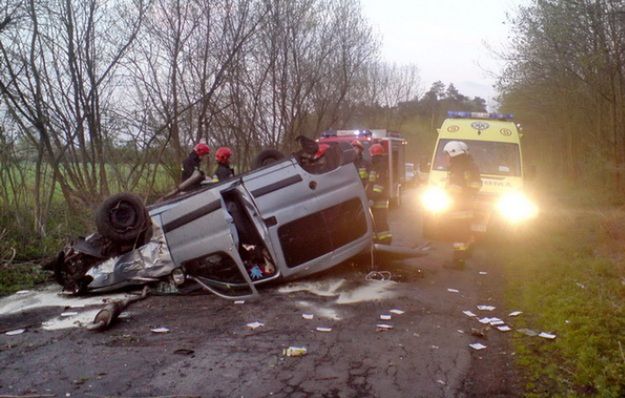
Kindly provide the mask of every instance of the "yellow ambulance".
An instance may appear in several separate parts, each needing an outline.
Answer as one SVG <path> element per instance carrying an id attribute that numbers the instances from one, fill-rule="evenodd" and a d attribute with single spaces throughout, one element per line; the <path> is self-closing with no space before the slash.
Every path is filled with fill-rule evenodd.
<path id="1" fill-rule="evenodd" d="M 448 175 L 448 159 L 442 148 L 450 141 L 460 141 L 468 147 L 468 152 L 479 168 L 482 182 L 482 186 L 475 200 L 474 211 L 480 213 L 480 217 L 474 217 L 474 222 L 471 228 L 474 232 L 486 232 L 488 226 L 495 222 L 518 226 L 535 217 L 538 211 L 536 206 L 526 193 L 524 184 L 526 177 L 524 173 L 521 145 L 521 135 L 510 114 L 466 112 L 449 112 L 438 132 L 438 137 L 429 168 L 426 187 L 422 190 L 421 199 L 424 215 L 423 220 L 424 234 L 427 236 L 455 217 L 466 216 L 466 210 L 462 216 L 457 210 L 459 206 L 453 200 L 447 189 Z"/>

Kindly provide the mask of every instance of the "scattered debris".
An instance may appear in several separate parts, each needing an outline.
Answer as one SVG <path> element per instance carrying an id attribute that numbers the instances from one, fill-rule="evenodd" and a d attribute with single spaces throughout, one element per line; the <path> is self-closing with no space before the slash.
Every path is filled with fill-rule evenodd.
<path id="1" fill-rule="evenodd" d="M 255 330 L 257 328 L 264 326 L 264 324 L 260 322 L 256 321 L 254 322 L 253 322 L 246 324 L 247 327 L 253 330 Z"/>
<path id="2" fill-rule="evenodd" d="M 74 316 L 78 315 L 78 312 L 74 312 L 70 311 L 69 312 L 65 312 L 61 313 L 60 317 L 67 317 Z"/>
<path id="3" fill-rule="evenodd" d="M 392 316 L 387 314 L 382 314 L 381 316 L 380 314 L 380 319 L 383 320 L 391 320 L 392 318 Z"/>
<path id="4" fill-rule="evenodd" d="M 391 309 L 390 312 L 397 315 L 401 315 L 405 313 L 406 312 L 398 309 Z"/>
<path id="5" fill-rule="evenodd" d="M 459 290 L 451 288 L 448 288 L 447 291 L 453 293 L 459 293 Z"/>
<path id="6" fill-rule="evenodd" d="M 531 329 L 524 328 L 516 330 L 519 332 L 528 336 L 533 337 L 538 335 L 538 332 L 535 331 Z"/>
<path id="7" fill-rule="evenodd" d="M 488 327 L 479 329 L 475 328 L 471 328 L 471 335 L 477 337 L 482 338 L 486 338 L 486 332 L 488 329 Z"/>
<path id="8" fill-rule="evenodd" d="M 170 329 L 166 327 L 156 327 L 158 328 L 153 328 L 152 327 L 151 332 L 160 334 L 169 333 L 170 331 Z"/>
<path id="9" fill-rule="evenodd" d="M 488 305 L 477 305 L 478 310 L 483 311 L 493 311 L 496 307 Z"/>
<path id="10" fill-rule="evenodd" d="M 445 381 L 444 381 L 440 379 L 436 380 L 437 383 L 442 385 L 446 385 Z"/>
<path id="11" fill-rule="evenodd" d="M 431 348 L 434 349 L 439 349 L 439 346 L 435 345 L 431 345 Z"/>
<path id="12" fill-rule="evenodd" d="M 522 311 L 515 311 L 513 312 L 512 312 L 507 316 L 514 317 L 518 316 L 522 314 Z"/>
<path id="13" fill-rule="evenodd" d="M 483 324 L 490 324 L 491 320 L 491 318 L 487 317 L 483 317 L 485 318 L 478 319 L 479 322 Z"/>
<path id="14" fill-rule="evenodd" d="M 489 272 L 481 271 L 480 270 L 479 275 L 487 275 L 488 273 Z"/>
<path id="15" fill-rule="evenodd" d="M 481 350 L 486 348 L 488 347 L 480 343 L 472 343 L 474 344 L 469 344 L 469 348 L 470 347 L 475 350 Z"/>
<path id="16" fill-rule="evenodd" d="M 328 327 L 318 327 L 315 329 L 319 332 L 331 332 L 332 330 L 332 328 Z"/>
<path id="17" fill-rule="evenodd" d="M 143 289 L 141 295 L 120 300 L 115 300 L 109 303 L 96 314 L 92 324 L 87 325 L 86 328 L 93 331 L 101 331 L 107 329 L 117 318 L 131 303 L 142 300 L 146 298 L 149 290 L 147 284 Z"/>
<path id="18" fill-rule="evenodd" d="M 388 324 L 377 324 L 376 327 L 377 327 L 377 331 L 385 331 L 389 330 L 393 328 L 393 326 Z"/>
<path id="19" fill-rule="evenodd" d="M 502 320 L 498 318 L 491 318 L 489 324 L 492 326 L 499 326 L 504 324 L 506 323 Z"/>
<path id="20" fill-rule="evenodd" d="M 293 357 L 298 357 L 303 356 L 307 354 L 307 350 L 306 347 L 303 347 L 291 346 L 283 350 L 283 354 L 284 356 Z"/>
<path id="21" fill-rule="evenodd" d="M 512 330 L 509 326 L 505 325 L 501 325 L 503 326 L 498 326 L 497 328 L 498 330 L 503 332 L 507 332 Z"/>
<path id="22" fill-rule="evenodd" d="M 305 313 L 303 314 L 302 315 L 302 316 L 304 319 L 311 320 L 314 318 L 314 314 Z"/>
<path id="23" fill-rule="evenodd" d="M 576 284 L 579 288 L 584 289 L 586 289 L 586 286 L 583 284 L 579 282 L 576 282 Z"/>
<path id="24" fill-rule="evenodd" d="M 26 329 L 15 329 L 17 330 L 13 330 L 5 332 L 5 336 L 6 335 L 10 336 L 19 335 L 25 332 Z"/>
<path id="25" fill-rule="evenodd" d="M 465 310 L 467 311 L 463 311 L 463 315 L 464 314 L 469 317 L 476 317 L 478 316 L 469 310 Z"/>
<path id="26" fill-rule="evenodd" d="M 20 290 L 14 293 L 17 295 L 24 295 L 30 293 L 30 291 L 28 290 Z"/>
<path id="27" fill-rule="evenodd" d="M 236 300 L 235 299 L 234 304 L 239 305 L 241 305 L 245 303 L 245 300 Z"/>
<path id="28" fill-rule="evenodd" d="M 369 281 L 372 280 L 391 280 L 391 273 L 388 271 L 371 271 L 366 275 L 365 280 Z"/>
<path id="29" fill-rule="evenodd" d="M 537 336 L 547 339 L 552 340 L 556 338 L 556 336 L 555 334 L 551 334 L 546 332 L 542 332 Z"/>
<path id="30" fill-rule="evenodd" d="M 459 329 L 456 331 L 461 334 L 464 334 L 464 331 Z"/>
<path id="31" fill-rule="evenodd" d="M 173 351 L 175 352 L 172 353 L 179 355 L 190 355 L 194 354 L 194 350 L 183 348 Z"/>

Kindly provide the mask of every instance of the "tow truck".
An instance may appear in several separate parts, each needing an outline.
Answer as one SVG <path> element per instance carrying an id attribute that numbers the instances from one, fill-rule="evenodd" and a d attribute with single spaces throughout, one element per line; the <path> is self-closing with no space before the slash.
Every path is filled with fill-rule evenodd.
<path id="1" fill-rule="evenodd" d="M 528 176 L 524 170 L 521 143 L 521 134 L 514 122 L 512 114 L 450 111 L 438 131 L 438 136 L 428 172 L 426 188 L 422 191 L 421 200 L 423 207 L 423 236 L 444 238 L 453 233 L 455 220 L 462 217 L 471 219 L 470 231 L 477 234 L 484 233 L 495 225 L 516 229 L 537 216 L 538 208 L 526 191 L 526 180 Z M 466 211 L 459 211 L 459 206 L 446 189 L 448 174 L 448 164 L 443 148 L 449 141 L 460 141 L 468 145 L 468 151 L 479 168 L 482 181 L 482 186 L 473 205 L 472 213 L 467 216 Z"/>
<path id="2" fill-rule="evenodd" d="M 390 192 L 390 202 L 391 206 L 396 208 L 401 206 L 401 194 L 407 183 L 406 177 L 405 156 L 407 141 L 401 135 L 401 133 L 384 129 L 355 129 L 351 130 L 327 130 L 321 133 L 321 137 L 317 141 L 321 143 L 346 142 L 350 143 L 355 140 L 359 140 L 363 145 L 365 149 L 363 153 L 364 158 L 370 160 L 369 147 L 376 143 L 380 143 L 384 148 L 387 154 L 389 177 L 388 186 L 391 187 Z"/>

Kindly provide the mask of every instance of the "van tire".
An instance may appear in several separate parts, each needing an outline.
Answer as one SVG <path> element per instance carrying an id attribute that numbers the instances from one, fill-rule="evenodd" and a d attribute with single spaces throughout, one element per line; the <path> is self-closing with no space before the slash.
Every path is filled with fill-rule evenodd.
<path id="1" fill-rule="evenodd" d="M 145 233 L 151 225 L 151 220 L 141 198 L 136 195 L 129 193 L 119 193 L 109 197 L 100 205 L 96 211 L 95 218 L 96 226 L 99 233 L 106 238 L 117 243 L 127 243 L 145 237 Z M 145 242 L 137 242 L 137 244 L 142 244 Z"/>
<path id="2" fill-rule="evenodd" d="M 269 148 L 271 149 L 266 149 L 260 152 L 254 159 L 252 166 L 254 169 L 262 167 L 279 161 L 285 158 L 285 155 L 277 149 Z"/>

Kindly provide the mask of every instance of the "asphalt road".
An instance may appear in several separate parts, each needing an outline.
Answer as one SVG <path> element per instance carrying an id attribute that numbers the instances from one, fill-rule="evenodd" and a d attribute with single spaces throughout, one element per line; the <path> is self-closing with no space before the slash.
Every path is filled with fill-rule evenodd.
<path id="1" fill-rule="evenodd" d="M 56 330 L 42 330 L 41 323 L 59 319 L 63 307 L 44 307 L 0 316 L 0 332 L 26 328 L 24 333 L 12 336 L 0 334 L 0 395 L 164 397 L 169 396 L 229 397 L 390 397 L 520 396 L 522 384 L 514 367 L 507 334 L 483 325 L 462 313 L 467 309 L 480 316 L 497 317 L 513 322 L 505 316 L 513 309 L 505 308 L 502 298 L 503 278 L 485 248 L 479 248 L 463 270 L 446 267 L 451 257 L 450 243 L 432 243 L 428 256 L 392 264 L 346 264 L 319 275 L 286 285 L 278 285 L 262 289 L 259 300 L 237 304 L 209 295 L 187 296 L 154 296 L 130 306 L 128 318 L 120 319 L 111 329 L 99 334 L 76 327 Z M 421 238 L 416 207 L 411 205 L 408 191 L 402 209 L 391 212 L 391 225 L 397 245 L 425 244 Z M 288 346 L 304 346 L 308 353 L 304 356 L 291 358 L 282 354 Z M 372 270 L 390 272 L 391 281 L 369 281 L 366 275 Z M 483 350 L 475 351 L 468 345 L 478 341 L 487 347 Z M 475 307 L 482 304 L 495 306 L 493 311 L 480 311 Z M 485 338 L 470 335 L 472 328 L 483 330 Z M 169 333 L 153 333 L 155 327 L 167 327 Z M 378 324 L 391 324 L 392 329 L 380 332 Z M 252 321 L 264 324 L 255 329 L 245 326 Z M 316 331 L 317 327 L 332 328 L 329 332 Z M 390 320 L 381 320 L 380 315 L 392 315 Z M 313 319 L 304 319 L 302 314 L 313 314 Z M 402 310 L 404 314 L 393 314 L 391 309 Z"/>

